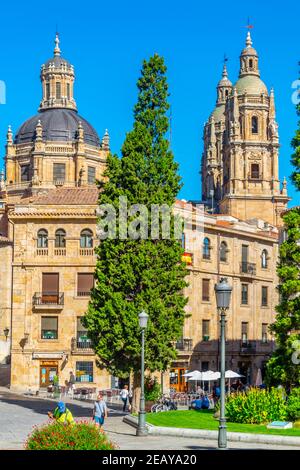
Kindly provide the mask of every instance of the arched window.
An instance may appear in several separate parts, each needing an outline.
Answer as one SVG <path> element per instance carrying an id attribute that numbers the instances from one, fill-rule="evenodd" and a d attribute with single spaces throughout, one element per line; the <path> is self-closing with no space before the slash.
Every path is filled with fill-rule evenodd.
<path id="1" fill-rule="evenodd" d="M 249 68 L 252 69 L 253 67 L 253 59 L 250 59 L 249 62 Z"/>
<path id="2" fill-rule="evenodd" d="M 258 120 L 257 116 L 252 116 L 252 121 L 251 119 L 252 125 L 252 134 L 258 134 Z"/>
<path id="3" fill-rule="evenodd" d="M 220 245 L 220 261 L 225 262 L 227 262 L 227 255 L 228 251 L 227 244 L 225 241 L 222 241 Z"/>
<path id="4" fill-rule="evenodd" d="M 268 254 L 267 250 L 264 249 L 262 252 L 261 259 L 261 267 L 265 269 L 268 267 Z"/>
<path id="5" fill-rule="evenodd" d="M 210 251 L 211 247 L 210 244 L 210 240 L 206 237 L 203 242 L 203 259 L 210 259 Z"/>
<path id="6" fill-rule="evenodd" d="M 227 89 L 225 92 L 225 95 L 227 98 L 229 93 Z"/>
<path id="7" fill-rule="evenodd" d="M 43 229 L 42 229 L 38 231 L 37 238 L 37 248 L 47 248 L 48 246 L 48 234 L 47 230 Z"/>
<path id="8" fill-rule="evenodd" d="M 55 247 L 58 248 L 65 248 L 66 244 L 66 238 L 65 240 L 66 234 L 65 230 L 61 229 L 58 229 L 55 233 Z"/>
<path id="9" fill-rule="evenodd" d="M 93 246 L 93 234 L 91 230 L 87 229 L 86 229 L 82 231 L 80 235 L 80 247 L 83 248 L 92 248 Z"/>

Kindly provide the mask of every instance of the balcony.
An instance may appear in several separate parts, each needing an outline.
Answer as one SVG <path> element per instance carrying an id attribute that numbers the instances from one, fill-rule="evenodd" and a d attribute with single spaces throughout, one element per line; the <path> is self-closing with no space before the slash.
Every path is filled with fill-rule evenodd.
<path id="1" fill-rule="evenodd" d="M 176 349 L 179 351 L 192 351 L 192 347 L 193 347 L 192 343 L 192 339 L 188 338 L 182 338 L 176 342 Z"/>
<path id="2" fill-rule="evenodd" d="M 54 248 L 54 256 L 61 256 L 65 257 L 66 255 L 66 248 Z"/>
<path id="3" fill-rule="evenodd" d="M 246 342 L 241 342 L 240 349 L 240 355 L 252 355 L 256 354 L 256 342 L 254 341 L 250 341 Z"/>
<path id="4" fill-rule="evenodd" d="M 48 256 L 48 248 L 37 248 L 36 252 L 36 256 Z"/>
<path id="5" fill-rule="evenodd" d="M 80 256 L 94 256 L 95 252 L 94 253 L 94 248 L 80 248 L 79 253 Z"/>
<path id="6" fill-rule="evenodd" d="M 256 264 L 252 263 L 244 262 L 242 262 L 240 266 L 240 274 L 246 276 L 255 276 L 256 274 Z"/>
<path id="7" fill-rule="evenodd" d="M 36 310 L 47 310 L 45 311 L 54 310 L 62 310 L 64 305 L 64 293 L 56 292 L 44 292 L 40 293 L 35 293 L 33 297 L 33 309 Z"/>
<path id="8" fill-rule="evenodd" d="M 83 355 L 95 355 L 94 351 L 92 347 L 92 342 L 87 336 L 87 335 L 85 331 L 83 332 L 78 332 L 77 337 L 77 338 L 73 337 L 71 340 L 71 352 L 72 354 Z"/>

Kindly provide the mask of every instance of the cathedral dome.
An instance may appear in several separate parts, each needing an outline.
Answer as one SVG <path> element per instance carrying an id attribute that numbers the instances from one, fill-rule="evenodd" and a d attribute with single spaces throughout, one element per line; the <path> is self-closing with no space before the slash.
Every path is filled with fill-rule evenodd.
<path id="1" fill-rule="evenodd" d="M 268 95 L 268 91 L 266 86 L 262 80 L 256 75 L 244 75 L 238 80 L 235 86 L 239 95 L 243 94 L 245 91 L 249 94 L 260 95 L 263 93 Z"/>
<path id="2" fill-rule="evenodd" d="M 88 144 L 95 146 L 100 146 L 100 140 L 94 128 L 83 118 L 75 111 L 70 109 L 51 108 L 45 110 L 30 118 L 21 126 L 17 132 L 14 142 L 16 144 L 31 142 L 35 141 L 36 127 L 40 120 L 43 131 L 43 140 L 50 141 L 76 141 L 79 123 L 81 121 L 84 133 L 84 141 Z"/>

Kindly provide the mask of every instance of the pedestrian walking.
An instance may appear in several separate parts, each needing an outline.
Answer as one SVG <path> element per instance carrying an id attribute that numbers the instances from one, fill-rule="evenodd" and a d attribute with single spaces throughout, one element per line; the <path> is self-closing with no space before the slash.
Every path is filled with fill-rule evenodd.
<path id="1" fill-rule="evenodd" d="M 120 393 L 121 400 L 123 401 L 123 412 L 127 411 L 126 410 L 126 408 L 128 397 L 129 392 L 128 391 L 128 385 L 124 385 L 124 386 Z"/>
<path id="2" fill-rule="evenodd" d="M 73 371 L 70 371 L 70 375 L 68 385 L 68 392 L 70 389 L 72 393 L 73 393 L 75 386 L 76 379 L 74 374 Z"/>
<path id="3" fill-rule="evenodd" d="M 131 387 L 128 394 L 128 403 L 129 401 L 128 411 L 131 412 L 132 410 L 133 395 L 133 391 Z"/>
<path id="4" fill-rule="evenodd" d="M 94 401 L 93 417 L 95 421 L 96 426 L 102 427 L 104 423 L 105 418 L 107 418 L 108 414 L 106 402 L 104 400 L 103 395 L 100 391 L 95 402 Z"/>

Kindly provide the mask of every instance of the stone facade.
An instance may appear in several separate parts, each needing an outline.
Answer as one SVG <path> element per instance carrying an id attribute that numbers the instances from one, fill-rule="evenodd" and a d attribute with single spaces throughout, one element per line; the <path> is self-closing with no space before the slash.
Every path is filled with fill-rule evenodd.
<path id="1" fill-rule="evenodd" d="M 79 319 L 87 309 L 91 279 L 95 266 L 97 189 L 95 179 L 102 180 L 109 148 L 109 137 L 106 131 L 101 142 L 90 124 L 77 114 L 73 91 L 74 71 L 72 66 L 60 56 L 59 42 L 56 37 L 54 57 L 43 65 L 41 75 L 43 94 L 38 115 L 25 122 L 13 138 L 12 129 L 8 129 L 5 164 L 6 172 L 0 175 L 0 292 L 1 299 L 0 320 L 0 361 L 5 362 L 11 357 L 11 387 L 18 390 L 36 390 L 47 385 L 57 373 L 61 386 L 67 381 L 71 371 L 77 375 L 78 385 L 110 388 L 112 381 L 107 371 L 98 368 L 89 342 Z M 258 368 L 262 368 L 275 345 L 266 328 L 274 319 L 274 307 L 277 303 L 276 272 L 279 214 L 287 199 L 286 192 L 279 190 L 277 159 L 278 138 L 270 127 L 274 104 L 272 96 L 260 95 L 260 82 L 255 83 L 259 89 L 252 100 L 243 93 L 233 91 L 225 68 L 219 85 L 217 106 L 205 130 L 205 146 L 202 172 L 204 196 L 207 200 L 213 187 L 216 204 L 226 215 L 204 213 L 197 219 L 197 206 L 177 200 L 176 211 L 193 221 L 186 226 L 184 237 L 185 259 L 189 266 L 189 286 L 184 293 L 189 297 L 182 337 L 177 343 L 178 358 L 170 370 L 170 385 L 164 373 L 164 388 L 172 387 L 183 391 L 187 386 L 182 374 L 188 369 L 219 369 L 219 321 L 215 303 L 214 284 L 225 275 L 233 287 L 231 307 L 227 316 L 227 368 L 240 371 L 248 381 L 254 382 Z M 256 161 L 265 177 L 258 181 L 251 181 L 243 176 L 238 165 Z M 259 134 L 251 140 L 247 133 L 253 110 L 259 119 Z M 248 49 L 243 56 L 242 73 L 248 75 Z M 229 134 L 226 144 L 222 144 L 224 132 Z M 224 171 L 229 172 L 228 182 L 224 178 Z"/>
<path id="2" fill-rule="evenodd" d="M 217 87 L 217 100 L 216 107 L 205 126 L 204 131 L 204 151 L 202 161 L 202 196 L 204 201 L 213 201 L 217 212 L 228 214 L 243 220 L 258 217 L 276 226 L 282 225 L 281 214 L 285 209 L 288 200 L 285 180 L 280 188 L 278 163 L 279 153 L 279 146 L 278 125 L 276 121 L 274 91 L 269 94 L 266 86 L 260 78 L 260 73 L 258 67 L 258 54 L 252 46 L 252 42 L 249 31 L 247 38 L 246 47 L 242 52 L 240 58 L 240 72 L 238 80 L 234 86 L 228 78 L 226 64 L 224 65 L 223 76 Z"/>
<path id="3" fill-rule="evenodd" d="M 185 252 L 190 255 L 189 275 L 188 279 L 189 285 L 185 292 L 189 300 L 186 310 L 186 318 L 182 338 L 178 344 L 179 350 L 178 361 L 174 365 L 174 372 L 177 373 L 179 369 L 190 370 L 219 370 L 220 355 L 219 350 L 219 317 L 217 311 L 214 286 L 222 277 L 226 277 L 233 289 L 230 308 L 227 314 L 226 339 L 226 369 L 240 371 L 249 383 L 254 383 L 258 369 L 264 370 L 265 362 L 274 348 L 274 341 L 267 328 L 274 320 L 275 306 L 278 302 L 278 295 L 276 289 L 276 264 L 278 256 L 278 230 L 270 226 L 266 227 L 264 221 L 254 220 L 250 223 L 241 221 L 231 216 L 205 214 L 199 220 L 185 229 Z M 178 210 L 184 214 L 193 207 L 178 201 Z M 185 381 L 180 385 L 173 388 L 184 389 Z"/>

